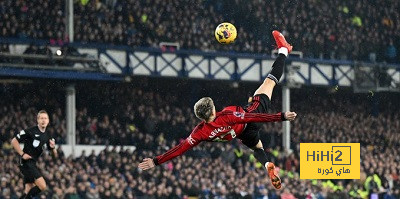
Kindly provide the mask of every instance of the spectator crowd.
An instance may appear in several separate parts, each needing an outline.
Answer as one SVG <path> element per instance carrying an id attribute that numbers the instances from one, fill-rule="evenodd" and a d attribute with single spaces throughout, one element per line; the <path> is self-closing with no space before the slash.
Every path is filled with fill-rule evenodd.
<path id="1" fill-rule="evenodd" d="M 270 53 L 273 44 L 270 32 L 274 29 L 281 30 L 293 44 L 295 50 L 303 52 L 305 57 L 331 59 L 387 61 L 393 63 L 398 63 L 398 53 L 400 37 L 400 26 L 399 1 L 395 0 L 380 1 L 376 0 L 353 0 L 349 1 L 331 0 L 322 1 L 314 0 L 273 1 L 247 0 L 192 0 L 188 1 L 180 0 L 167 1 L 159 0 L 74 0 L 74 41 L 82 43 L 100 43 L 120 45 L 127 45 L 133 47 L 157 47 L 162 42 L 178 42 L 183 49 L 195 49 L 205 51 L 228 51 L 252 53 Z M 61 0 L 48 1 L 44 0 L 27 1 L 21 0 L 2 0 L 0 4 L 0 37 L 11 37 L 49 40 L 49 44 L 61 46 L 68 41 L 65 29 L 65 1 Z M 238 30 L 238 38 L 234 45 L 219 45 L 215 40 L 213 34 L 215 27 L 224 20 L 234 23 Z"/>
<path id="2" fill-rule="evenodd" d="M 292 123 L 291 142 L 292 153 L 281 149 L 281 123 L 265 123 L 261 137 L 269 157 L 279 166 L 284 185 L 283 189 L 279 191 L 274 190 L 262 166 L 256 162 L 250 150 L 237 141 L 226 143 L 202 143 L 184 155 L 148 172 L 138 170 L 137 165 L 144 158 L 160 154 L 177 144 L 189 134 L 198 121 L 192 112 L 192 104 L 201 96 L 212 96 L 219 111 L 224 106 L 235 104 L 242 105 L 247 101 L 247 92 L 253 92 L 259 84 L 251 83 L 240 83 L 238 88 L 232 87 L 229 82 L 220 82 L 142 78 L 138 77 L 133 83 L 98 83 L 86 82 L 77 85 L 77 144 L 100 144 L 109 146 L 97 156 L 91 150 L 77 158 L 63 156 L 62 148 L 57 149 L 61 155 L 57 160 L 46 154 L 39 161 L 39 165 L 49 185 L 42 198 L 185 198 L 189 197 L 210 198 L 361 198 L 400 198 L 400 164 L 400 147 L 398 94 L 353 94 L 349 89 L 327 91 L 320 89 L 296 89 L 292 91 L 293 109 L 300 116 Z M 65 143 L 66 138 L 65 107 L 65 91 L 63 83 L 55 82 L 50 83 L 36 82 L 32 84 L 2 84 L 0 91 L 3 100 L 0 103 L 2 114 L 0 120 L 0 144 L 3 148 L 0 152 L 0 198 L 18 198 L 23 189 L 21 176 L 17 167 L 18 158 L 10 145 L 10 140 L 17 131 L 35 125 L 35 115 L 38 109 L 46 108 L 49 112 L 51 121 L 48 131 L 55 137 L 58 144 Z M 299 142 L 352 142 L 361 143 L 361 180 L 299 180 Z M 273 95 L 273 105 L 278 111 L 280 106 L 280 94 L 278 88 Z M 137 150 L 123 149 L 119 152 L 112 146 L 135 145 Z M 380 114 L 372 115 L 372 109 L 378 109 Z"/>

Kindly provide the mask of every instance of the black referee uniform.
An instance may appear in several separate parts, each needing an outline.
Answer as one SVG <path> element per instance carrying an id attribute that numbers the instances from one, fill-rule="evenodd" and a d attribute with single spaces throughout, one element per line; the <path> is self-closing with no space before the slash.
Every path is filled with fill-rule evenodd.
<path id="1" fill-rule="evenodd" d="M 42 176 L 41 172 L 36 165 L 37 160 L 43 152 L 43 148 L 47 147 L 48 150 L 52 150 L 54 148 L 50 148 L 50 144 L 49 141 L 54 138 L 51 138 L 48 132 L 41 132 L 38 126 L 36 126 L 20 131 L 16 136 L 16 138 L 20 143 L 24 143 L 23 153 L 29 155 L 33 158 L 25 160 L 20 157 L 20 163 L 19 167 L 24 177 L 24 183 L 34 183 L 34 181 Z"/>

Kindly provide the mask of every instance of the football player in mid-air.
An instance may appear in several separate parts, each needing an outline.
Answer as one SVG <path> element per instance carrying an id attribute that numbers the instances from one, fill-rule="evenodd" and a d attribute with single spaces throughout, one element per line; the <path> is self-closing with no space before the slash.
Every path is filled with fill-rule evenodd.
<path id="1" fill-rule="evenodd" d="M 43 151 L 44 146 L 46 145 L 48 150 L 52 150 L 54 157 L 57 157 L 57 151 L 55 147 L 55 141 L 46 130 L 49 123 L 49 114 L 44 110 L 40 110 L 37 115 L 37 121 L 38 125 L 21 131 L 12 139 L 11 143 L 13 147 L 20 156 L 20 165 L 19 165 L 23 178 L 25 186 L 24 192 L 20 198 L 23 199 L 29 199 L 38 195 L 38 194 L 46 189 L 46 183 L 41 173 L 36 164 L 39 158 Z M 24 143 L 24 147 L 22 151 L 19 143 Z"/>
<path id="2" fill-rule="evenodd" d="M 255 92 L 250 102 L 245 107 L 237 106 L 229 106 L 225 108 L 220 112 L 216 112 L 214 104 L 212 99 L 208 97 L 201 98 L 194 106 L 194 110 L 195 114 L 202 122 L 196 126 L 189 136 L 181 143 L 163 154 L 153 158 L 146 158 L 139 164 L 139 168 L 145 170 L 150 169 L 165 162 L 183 154 L 183 153 L 197 145 L 203 141 L 229 141 L 234 138 L 238 138 L 248 147 L 252 149 L 257 160 L 264 165 L 267 170 L 273 186 L 277 189 L 281 189 L 281 181 L 275 169 L 274 163 L 270 162 L 263 148 L 262 142 L 260 140 L 259 132 L 262 122 L 272 122 L 289 120 L 290 121 L 294 120 L 297 115 L 295 112 L 290 112 L 271 114 L 266 113 L 270 106 L 273 89 L 280 79 L 283 73 L 285 64 L 285 59 L 292 50 L 293 47 L 287 42 L 282 34 L 277 31 L 272 31 L 278 50 L 278 56 L 273 64 L 272 69 L 262 84 Z"/>

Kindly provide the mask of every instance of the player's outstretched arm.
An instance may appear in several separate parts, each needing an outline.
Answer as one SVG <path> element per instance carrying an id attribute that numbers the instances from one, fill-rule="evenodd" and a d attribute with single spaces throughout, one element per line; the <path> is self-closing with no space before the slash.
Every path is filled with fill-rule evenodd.
<path id="1" fill-rule="evenodd" d="M 152 159 L 150 158 L 146 158 L 140 163 L 138 167 L 141 169 L 145 170 L 150 169 L 165 162 L 175 158 L 181 155 L 188 150 L 194 147 L 187 141 L 190 137 L 178 145 L 169 150 L 163 154 L 156 157 Z"/>
<path id="2" fill-rule="evenodd" d="M 231 120 L 232 123 L 240 123 L 261 122 L 268 122 L 289 121 L 293 121 L 296 117 L 298 115 L 294 112 L 289 112 L 272 114 L 266 113 L 255 113 L 235 112 L 227 112 L 224 114 L 227 114 Z"/>
<path id="3" fill-rule="evenodd" d="M 183 141 L 178 145 L 169 150 L 163 154 L 151 159 L 152 158 L 145 158 L 141 163 L 140 162 L 138 167 L 141 169 L 145 170 L 150 169 L 154 167 L 170 160 L 181 155 L 190 149 L 194 147 L 200 143 L 201 139 L 197 137 L 200 134 L 195 133 L 196 129 L 195 129 L 190 136 Z"/>
<path id="4" fill-rule="evenodd" d="M 286 120 L 291 121 L 292 121 L 296 118 L 297 114 L 294 112 L 285 112 L 285 115 L 284 115 L 286 119 Z"/>
<path id="5" fill-rule="evenodd" d="M 140 162 L 138 167 L 143 170 L 151 169 L 151 168 L 155 167 L 155 166 L 154 162 L 152 158 L 145 158 L 141 163 Z"/>

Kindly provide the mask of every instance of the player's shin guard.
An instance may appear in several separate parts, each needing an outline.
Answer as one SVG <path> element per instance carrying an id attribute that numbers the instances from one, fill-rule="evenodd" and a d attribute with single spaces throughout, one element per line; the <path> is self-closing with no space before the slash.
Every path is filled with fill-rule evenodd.
<path id="1" fill-rule="evenodd" d="M 263 165 L 267 164 L 265 163 L 268 162 L 268 158 L 267 155 L 264 150 L 260 148 L 256 148 L 255 150 L 254 148 L 254 155 L 257 160 Z"/>
<path id="2" fill-rule="evenodd" d="M 267 78 L 272 79 L 277 85 L 283 73 L 285 64 L 286 56 L 285 54 L 280 53 L 276 59 L 272 67 L 272 69 L 270 73 L 268 74 Z"/>
<path id="3" fill-rule="evenodd" d="M 34 187 L 30 189 L 30 190 L 26 196 L 26 197 L 24 198 L 29 199 L 39 194 L 41 191 L 37 186 L 34 186 Z"/>

